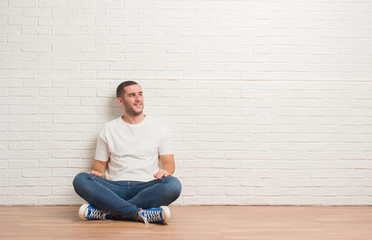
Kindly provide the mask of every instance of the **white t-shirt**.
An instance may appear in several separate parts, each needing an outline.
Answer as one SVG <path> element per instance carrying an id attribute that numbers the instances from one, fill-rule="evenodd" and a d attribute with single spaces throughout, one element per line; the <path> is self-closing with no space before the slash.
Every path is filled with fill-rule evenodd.
<path id="1" fill-rule="evenodd" d="M 105 124 L 98 137 L 95 159 L 101 161 L 108 161 L 108 167 L 106 173 L 107 179 L 117 181 L 149 181 L 154 180 L 153 174 L 160 170 L 160 165 L 159 156 L 164 155 L 173 154 L 173 150 L 169 135 L 169 130 L 165 125 L 146 116 L 144 120 L 138 124 L 130 124 L 123 121 L 120 117 Z"/>

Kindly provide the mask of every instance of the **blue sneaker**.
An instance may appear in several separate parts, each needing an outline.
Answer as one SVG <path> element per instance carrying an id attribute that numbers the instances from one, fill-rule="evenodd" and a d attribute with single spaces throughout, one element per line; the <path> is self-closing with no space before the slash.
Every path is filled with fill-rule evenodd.
<path id="1" fill-rule="evenodd" d="M 142 219 L 145 224 L 153 223 L 166 224 L 170 221 L 170 218 L 171 216 L 169 208 L 166 206 L 162 206 L 158 208 L 153 208 L 142 211 L 144 212 L 139 213 L 139 215 Z"/>
<path id="2" fill-rule="evenodd" d="M 89 204 L 84 204 L 80 207 L 79 212 L 79 218 L 83 220 L 107 220 L 111 219 L 112 215 L 111 211 L 104 210 L 98 209 Z"/>

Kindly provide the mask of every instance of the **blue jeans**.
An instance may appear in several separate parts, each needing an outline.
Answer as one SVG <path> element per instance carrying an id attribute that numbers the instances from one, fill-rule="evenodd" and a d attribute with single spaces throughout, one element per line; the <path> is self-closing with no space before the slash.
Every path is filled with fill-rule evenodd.
<path id="1" fill-rule="evenodd" d="M 175 201 L 180 195 L 182 187 L 180 181 L 176 178 L 172 176 L 164 177 L 160 179 L 147 182 L 129 181 L 113 181 L 102 178 L 84 172 L 78 174 L 73 181 L 73 185 L 76 192 L 79 195 L 90 204 L 100 209 L 109 210 L 115 214 L 125 218 L 129 218 L 135 220 L 137 219 L 138 213 L 141 209 L 156 208 L 161 206 L 168 205 Z"/>

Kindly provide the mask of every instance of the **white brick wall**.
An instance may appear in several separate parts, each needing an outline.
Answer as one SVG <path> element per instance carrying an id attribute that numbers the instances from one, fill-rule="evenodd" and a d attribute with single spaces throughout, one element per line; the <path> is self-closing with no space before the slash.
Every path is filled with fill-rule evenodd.
<path id="1" fill-rule="evenodd" d="M 351 205 L 372 204 L 372 2 L 368 0 L 289 0 L 285 1 L 271 0 L 82 0 L 78 1 L 56 0 L 0 0 L 0 205 L 19 205 L 78 204 L 82 202 L 73 191 L 71 182 L 75 173 L 88 170 L 92 162 L 97 133 L 105 122 L 122 113 L 114 98 L 116 86 L 123 80 L 137 80 L 143 85 L 146 99 L 146 113 L 164 119 L 171 124 L 176 145 L 177 175 L 182 181 L 184 189 L 178 204 L 290 204 Z"/>

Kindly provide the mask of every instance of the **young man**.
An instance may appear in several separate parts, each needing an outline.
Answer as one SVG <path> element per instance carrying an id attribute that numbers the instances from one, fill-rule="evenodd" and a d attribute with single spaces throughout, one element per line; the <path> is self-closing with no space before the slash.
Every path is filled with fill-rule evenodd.
<path id="1" fill-rule="evenodd" d="M 99 134 L 94 162 L 91 171 L 87 173 L 81 173 L 76 176 L 73 183 L 76 193 L 89 203 L 81 206 L 79 212 L 79 218 L 86 220 L 109 219 L 129 219 L 141 221 L 145 223 L 168 223 L 170 218 L 170 212 L 167 206 L 176 200 L 181 192 L 181 184 L 178 179 L 172 176 L 175 169 L 174 156 L 168 129 L 165 125 L 150 118 L 143 113 L 144 104 L 143 93 L 140 85 L 133 81 L 127 81 L 120 84 L 117 88 L 117 101 L 123 107 L 124 115 L 107 123 Z"/>

